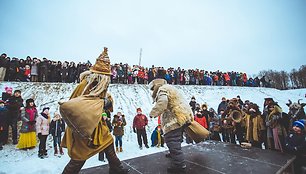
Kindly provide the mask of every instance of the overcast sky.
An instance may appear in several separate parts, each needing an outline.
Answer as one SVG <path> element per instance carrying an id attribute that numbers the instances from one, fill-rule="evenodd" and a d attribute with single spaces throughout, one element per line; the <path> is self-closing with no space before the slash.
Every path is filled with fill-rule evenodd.
<path id="1" fill-rule="evenodd" d="M 28 55 L 39 58 L 46 57 L 52 60 L 65 60 L 79 62 L 94 61 L 105 46 L 109 47 L 109 54 L 112 63 L 122 63 L 138 64 L 140 48 L 143 48 L 141 64 L 145 66 L 153 65 L 168 67 L 197 68 L 208 70 L 239 71 L 255 74 L 264 69 L 284 70 L 289 71 L 293 68 L 299 68 L 302 64 L 306 64 L 306 0 L 254 0 L 250 1 L 242 0 L 156 0 L 152 1 L 138 0 L 113 0 L 109 1 L 97 0 L 73 0 L 69 1 L 55 0 L 50 1 L 44 0 L 1 0 L 0 25 L 0 51 L 6 53 L 11 57 L 24 58 Z"/>

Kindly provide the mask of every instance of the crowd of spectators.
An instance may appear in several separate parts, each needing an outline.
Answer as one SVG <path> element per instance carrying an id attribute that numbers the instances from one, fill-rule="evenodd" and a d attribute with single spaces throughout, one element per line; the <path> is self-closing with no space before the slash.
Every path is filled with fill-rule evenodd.
<path id="1" fill-rule="evenodd" d="M 230 72 L 212 71 L 196 69 L 190 69 L 172 68 L 156 67 L 153 65 L 149 68 L 136 65 L 131 66 L 127 64 L 119 63 L 112 64 L 111 72 L 112 70 L 111 83 L 132 84 L 147 84 L 155 78 L 164 78 L 169 84 L 180 85 L 202 85 L 225 86 L 239 86 L 262 87 L 271 87 L 270 82 L 266 80 L 265 76 L 261 77 L 249 78 L 246 73 L 233 71 Z M 10 58 L 4 52 L 0 58 L 0 81 L 44 82 L 52 82 L 73 83 L 78 82 L 80 73 L 90 69 L 92 65 L 89 61 L 85 63 L 80 62 L 77 64 L 73 62 L 63 61 L 65 62 L 49 60 L 46 57 L 41 60 L 36 57 L 32 58 L 28 55 L 25 60 L 14 57 Z"/>

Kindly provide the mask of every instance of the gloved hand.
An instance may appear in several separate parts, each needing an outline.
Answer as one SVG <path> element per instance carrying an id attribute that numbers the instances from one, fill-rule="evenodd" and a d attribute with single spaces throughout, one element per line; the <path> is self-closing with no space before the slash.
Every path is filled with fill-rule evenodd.
<path id="1" fill-rule="evenodd" d="M 136 129 L 134 128 L 133 127 L 133 132 L 136 133 Z"/>

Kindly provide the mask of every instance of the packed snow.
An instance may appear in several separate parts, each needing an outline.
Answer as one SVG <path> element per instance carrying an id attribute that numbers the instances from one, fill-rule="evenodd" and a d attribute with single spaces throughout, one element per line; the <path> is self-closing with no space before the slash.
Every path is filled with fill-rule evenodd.
<path id="1" fill-rule="evenodd" d="M 138 147 L 136 134 L 132 130 L 132 123 L 133 119 L 136 114 L 136 108 L 141 107 L 144 114 L 148 115 L 153 105 L 151 95 L 146 85 L 133 85 L 113 84 L 109 86 L 109 91 L 115 100 L 114 105 L 114 115 L 120 109 L 126 117 L 127 124 L 123 138 L 123 152 L 118 153 L 118 157 L 123 160 L 150 154 L 167 150 L 167 147 L 151 147 L 148 149 L 145 148 L 141 150 Z M 301 98 L 302 102 L 306 102 L 305 96 L 306 89 L 288 90 L 283 91 L 269 88 L 241 87 L 207 86 L 175 86 L 181 91 L 187 102 L 189 102 L 191 97 L 195 96 L 197 102 L 201 104 L 206 102 L 209 108 L 211 107 L 216 110 L 220 102 L 222 97 L 231 98 L 235 97 L 240 94 L 242 101 L 249 100 L 258 104 L 262 109 L 264 98 L 271 97 L 278 102 L 285 112 L 289 110 L 285 104 L 290 99 L 294 102 Z M 37 157 L 37 148 L 25 151 L 16 149 L 14 145 L 10 144 L 4 146 L 4 148 L 0 153 L 0 174 L 4 173 L 13 174 L 41 174 L 56 174 L 61 173 L 63 169 L 70 159 L 65 148 L 65 155 L 58 157 L 53 155 L 53 147 L 52 137 L 49 136 L 47 146 L 49 157 L 45 159 L 41 159 Z M 0 92 L 3 92 L 5 86 L 11 86 L 14 90 L 21 89 L 23 99 L 33 98 L 39 110 L 46 106 L 50 107 L 51 116 L 53 117 L 53 113 L 58 111 L 58 100 L 67 100 L 77 84 L 57 83 L 17 83 L 1 82 L 0 87 Z M 97 155 L 87 160 L 83 168 L 87 168 L 107 164 L 107 162 L 100 162 Z M 149 119 L 149 124 L 147 128 L 147 133 L 149 144 L 151 143 L 150 139 L 151 133 L 157 125 L 157 119 Z"/>

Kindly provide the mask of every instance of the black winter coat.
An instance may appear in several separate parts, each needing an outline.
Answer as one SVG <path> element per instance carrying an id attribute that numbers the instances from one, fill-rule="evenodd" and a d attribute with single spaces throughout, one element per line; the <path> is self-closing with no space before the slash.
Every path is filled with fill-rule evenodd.
<path id="1" fill-rule="evenodd" d="M 2 128 L 3 129 L 5 127 L 7 120 L 8 115 L 8 111 L 6 107 L 4 106 L 5 107 L 0 107 L 0 130 Z"/>
<path id="2" fill-rule="evenodd" d="M 223 110 L 225 111 L 227 107 L 227 102 L 226 101 L 222 101 L 219 105 L 218 108 L 217 112 L 218 110 L 218 114 L 220 114 L 220 111 Z"/>
<path id="3" fill-rule="evenodd" d="M 299 135 L 295 133 L 291 133 L 286 137 L 285 144 L 286 150 L 290 153 L 292 153 L 296 155 L 306 155 L 306 139 L 305 134 L 301 134 Z"/>
<path id="4" fill-rule="evenodd" d="M 55 121 L 53 120 L 51 121 L 50 126 L 49 133 L 53 135 L 52 136 L 60 137 L 62 132 L 66 131 L 65 130 L 65 123 L 63 119 L 62 119 Z"/>
<path id="5" fill-rule="evenodd" d="M 7 105 L 9 112 L 9 113 L 13 113 L 13 114 L 9 116 L 13 116 L 17 118 L 18 115 L 19 117 L 20 113 L 20 108 L 25 106 L 23 104 L 23 99 L 21 97 L 17 97 L 14 96 L 10 97 L 7 101 Z"/>

